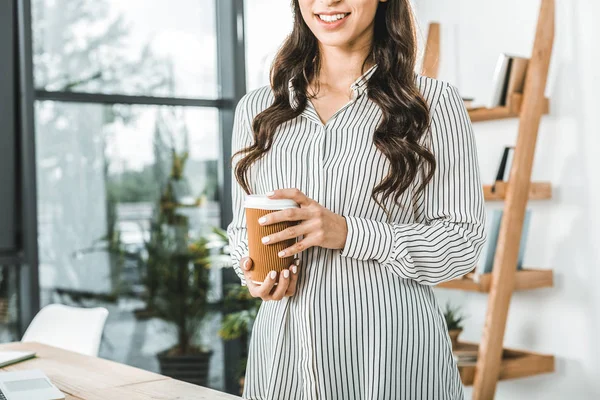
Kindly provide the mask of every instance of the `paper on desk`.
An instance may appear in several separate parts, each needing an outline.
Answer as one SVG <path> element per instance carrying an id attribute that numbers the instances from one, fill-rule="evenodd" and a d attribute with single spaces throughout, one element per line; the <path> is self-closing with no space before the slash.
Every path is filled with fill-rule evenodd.
<path id="1" fill-rule="evenodd" d="M 36 353 L 29 351 L 0 351 L 0 368 L 26 360 L 34 357 Z"/>

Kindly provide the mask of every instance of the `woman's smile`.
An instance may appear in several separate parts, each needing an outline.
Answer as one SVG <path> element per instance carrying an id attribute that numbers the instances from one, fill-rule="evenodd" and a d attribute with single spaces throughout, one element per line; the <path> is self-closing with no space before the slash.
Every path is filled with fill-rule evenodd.
<path id="1" fill-rule="evenodd" d="M 318 41 L 320 45 L 340 48 L 346 51 L 356 48 L 368 48 L 373 39 L 375 16 L 380 4 L 386 3 L 388 0 L 296 0 L 303 19 Z"/>
<path id="2" fill-rule="evenodd" d="M 325 12 L 323 13 L 315 13 L 315 16 L 320 25 L 328 29 L 335 29 L 339 27 L 344 24 L 347 20 L 350 13 L 348 12 Z"/>

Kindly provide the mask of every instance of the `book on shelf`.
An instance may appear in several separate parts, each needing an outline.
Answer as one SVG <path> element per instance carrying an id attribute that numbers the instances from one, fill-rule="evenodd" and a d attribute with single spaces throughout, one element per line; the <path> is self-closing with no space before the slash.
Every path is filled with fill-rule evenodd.
<path id="1" fill-rule="evenodd" d="M 477 361 L 478 351 L 477 349 L 469 348 L 462 348 L 459 344 L 458 348 L 454 348 L 452 352 L 453 353 L 453 357 L 458 366 L 466 366 L 475 365 Z"/>
<path id="2" fill-rule="evenodd" d="M 465 107 L 465 108 L 469 109 L 473 109 L 474 102 L 474 98 L 467 97 L 463 97 L 462 99 L 464 103 Z"/>
<path id="3" fill-rule="evenodd" d="M 513 161 L 515 146 L 505 146 L 501 158 L 496 174 L 494 183 L 492 186 L 492 192 L 495 192 L 495 183 L 500 181 L 505 182 L 509 182 L 510 173 L 512 166 L 512 159 Z"/>
<path id="4" fill-rule="evenodd" d="M 527 69 L 529 63 L 529 59 L 522 57 L 512 56 L 509 62 L 508 81 L 506 93 L 506 96 L 509 96 L 513 93 L 523 93 Z M 510 99 L 506 97 L 503 105 L 510 105 L 509 103 Z"/>
<path id="5" fill-rule="evenodd" d="M 484 274 L 492 272 L 497 246 L 503 212 L 502 208 L 497 210 L 492 210 L 488 213 L 486 226 L 487 224 L 487 239 L 482 250 L 476 271 L 475 278 L 480 274 Z M 525 216 L 523 223 L 522 232 L 519 250 L 517 266 L 517 270 L 522 270 L 530 222 L 532 213 L 531 209 L 526 209 Z"/>
<path id="6" fill-rule="evenodd" d="M 522 93 L 524 86 L 527 68 L 529 60 L 526 58 L 502 53 L 499 57 L 494 72 L 492 88 L 492 94 L 487 108 L 492 108 L 502 106 L 507 106 L 509 101 L 509 96 L 513 93 Z"/>

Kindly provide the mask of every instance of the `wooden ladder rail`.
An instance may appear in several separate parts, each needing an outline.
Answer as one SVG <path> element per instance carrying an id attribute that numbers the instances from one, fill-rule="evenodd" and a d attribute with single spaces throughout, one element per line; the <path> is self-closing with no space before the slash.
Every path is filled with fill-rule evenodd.
<path id="1" fill-rule="evenodd" d="M 502 219 L 492 274 L 491 288 L 488 300 L 488 306 L 482 340 L 479 347 L 474 381 L 473 400 L 493 400 L 500 371 L 503 351 L 503 341 L 511 296 L 515 285 L 516 267 L 525 212 L 527 204 L 533 161 L 540 122 L 543 111 L 543 101 L 554 38 L 555 0 L 542 0 L 533 49 L 527 73 L 520 118 L 517 142 L 506 195 L 505 212 Z"/>
<path id="2" fill-rule="evenodd" d="M 428 33 L 424 55 L 421 75 L 436 79 L 438 75 L 439 69 L 440 47 L 440 23 L 430 23 L 429 26 Z"/>

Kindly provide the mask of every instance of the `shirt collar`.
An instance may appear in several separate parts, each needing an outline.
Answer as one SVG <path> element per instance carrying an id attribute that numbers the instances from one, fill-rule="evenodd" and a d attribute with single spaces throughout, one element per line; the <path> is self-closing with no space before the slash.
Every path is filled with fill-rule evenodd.
<path id="1" fill-rule="evenodd" d="M 362 94 L 366 92 L 368 80 L 369 80 L 377 68 L 376 64 L 371 67 L 362 75 L 351 84 L 350 87 L 352 91 L 352 102 L 359 98 Z M 292 108 L 294 109 L 298 107 L 298 101 L 293 83 L 294 78 L 292 78 L 288 81 L 289 97 L 289 101 Z"/>

